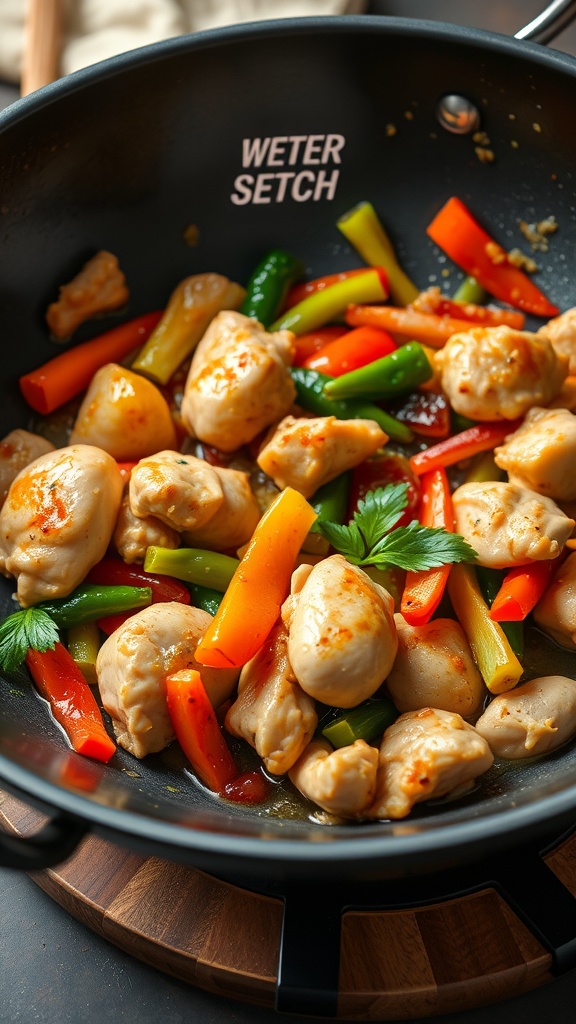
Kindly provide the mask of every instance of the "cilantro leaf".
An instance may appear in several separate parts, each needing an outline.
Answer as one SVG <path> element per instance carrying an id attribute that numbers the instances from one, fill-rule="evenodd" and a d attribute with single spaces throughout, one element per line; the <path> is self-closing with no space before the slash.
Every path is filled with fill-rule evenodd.
<path id="1" fill-rule="evenodd" d="M 48 614 L 40 608 L 33 607 L 20 610 L 8 616 L 0 626 L 0 668 L 7 672 L 14 672 L 25 659 L 29 649 L 32 648 L 41 652 L 54 647 L 59 638 L 57 627 Z"/>
<path id="2" fill-rule="evenodd" d="M 349 526 L 320 521 L 317 528 L 331 545 L 352 563 L 361 566 L 375 565 L 380 568 L 394 566 L 413 571 L 419 571 L 437 567 L 447 563 L 475 560 L 477 554 L 463 537 L 441 528 L 424 527 L 415 520 L 403 528 L 396 525 L 408 503 L 406 483 L 397 483 L 369 492 L 360 503 Z"/>

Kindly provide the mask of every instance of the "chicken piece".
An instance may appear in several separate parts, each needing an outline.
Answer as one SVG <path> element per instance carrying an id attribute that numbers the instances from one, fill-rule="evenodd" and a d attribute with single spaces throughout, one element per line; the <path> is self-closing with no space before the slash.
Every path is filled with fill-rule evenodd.
<path id="1" fill-rule="evenodd" d="M 129 294 L 124 275 L 119 266 L 117 257 L 103 249 L 89 260 L 71 282 L 60 287 L 58 300 L 49 306 L 46 313 L 46 320 L 52 336 L 62 341 L 69 338 L 78 327 L 85 321 L 96 315 L 121 308 L 128 302 Z"/>
<path id="2" fill-rule="evenodd" d="M 280 620 L 258 653 L 241 670 L 237 699 L 227 713 L 225 727 L 231 734 L 242 738 L 255 748 L 270 773 L 278 775 L 283 774 L 291 768 L 311 739 L 318 720 L 314 702 L 299 686 L 292 671 L 287 654 L 287 631 Z"/>
<path id="3" fill-rule="evenodd" d="M 537 678 L 493 699 L 484 713 L 476 722 L 476 729 L 486 740 L 495 756 L 508 759 L 519 759 L 541 755 L 555 749 L 576 735 L 576 680 L 567 677 L 554 675 Z"/>
<path id="4" fill-rule="evenodd" d="M 205 610 L 174 602 L 152 604 L 134 614 L 109 636 L 98 653 L 96 669 L 103 706 L 111 716 L 118 744 L 139 758 L 161 750 L 175 737 L 167 707 L 165 679 L 167 675 L 190 667 L 199 671 L 212 705 L 217 707 L 232 694 L 239 670 L 206 668 L 195 661 L 194 653 L 212 618 Z"/>
<path id="5" fill-rule="evenodd" d="M 19 472 L 41 455 L 55 450 L 55 446 L 43 436 L 22 429 L 14 429 L 0 443 L 0 507 L 5 500 L 11 485 Z"/>
<path id="6" fill-rule="evenodd" d="M 480 708 L 486 692 L 482 677 L 473 659 L 466 635 L 460 623 L 452 619 L 439 618 L 419 626 L 410 626 L 399 613 L 395 617 L 399 645 L 392 669 L 386 680 L 387 688 L 394 704 L 400 712 L 415 711 L 427 706 L 459 714 L 466 718 L 472 717 Z"/>
<path id="7" fill-rule="evenodd" d="M 220 508 L 224 501 L 224 495 L 220 479 L 214 468 L 206 462 L 191 455 L 184 455 L 174 450 L 164 450 L 142 460 L 132 469 L 129 486 L 129 496 L 132 513 L 139 518 L 153 516 L 177 531 L 198 529 L 204 526 Z"/>
<path id="8" fill-rule="evenodd" d="M 296 397 L 296 390 L 288 370 L 293 358 L 293 333 L 285 330 L 269 333 L 255 320 L 235 311 L 226 310 L 216 315 L 196 348 L 186 383 L 181 409 L 183 422 L 192 435 L 224 452 L 233 451 L 253 440 L 260 432 L 286 415 Z"/>
<path id="9" fill-rule="evenodd" d="M 488 328 L 478 327 L 453 335 L 434 359 L 441 368 L 441 384 L 454 410 L 461 415 L 480 421 L 512 420 L 525 414 L 529 408 L 538 405 L 545 405 L 558 394 L 568 371 L 568 359 L 557 355 L 547 338 L 539 334 L 519 331 L 506 326 Z"/>
<path id="10" fill-rule="evenodd" d="M 168 403 L 159 390 L 151 381 L 117 364 L 111 363 L 100 368 L 93 377 L 77 415 L 70 437 L 70 443 L 84 443 L 98 445 L 119 461 L 133 461 L 152 454 L 163 448 L 173 448 L 176 444 L 176 431 Z"/>
<path id="11" fill-rule="evenodd" d="M 315 739 L 307 747 L 289 773 L 290 780 L 304 796 L 331 814 L 349 818 L 361 817 L 365 809 L 374 798 L 378 764 L 378 751 L 363 740 L 357 740 L 351 745 L 334 750 L 326 740 Z"/>
<path id="12" fill-rule="evenodd" d="M 281 421 L 258 455 L 257 462 L 260 467 L 280 489 L 290 486 L 308 498 L 321 486 L 347 470 L 361 463 L 385 444 L 388 437 L 375 421 L 362 419 L 340 420 L 333 416 L 313 418 L 288 416 Z"/>
<path id="13" fill-rule="evenodd" d="M 576 461 L 576 415 L 565 409 L 547 409 L 535 407 L 529 411 L 520 427 L 505 439 L 504 444 L 495 449 L 495 463 L 508 472 L 510 482 L 547 496 L 557 501 L 576 501 L 576 475 L 572 475 L 572 468 Z"/>
<path id="14" fill-rule="evenodd" d="M 293 574 L 290 596 L 282 606 L 282 618 L 289 629 L 288 656 L 296 677 L 304 691 L 319 701 L 341 708 L 353 707 L 374 694 L 389 673 L 397 651 L 398 643 L 394 621 L 394 599 L 384 588 L 373 582 L 363 570 L 351 564 L 342 555 L 332 555 L 314 566 L 302 565 Z"/>
<path id="15" fill-rule="evenodd" d="M 557 569 L 551 583 L 534 608 L 533 617 L 539 627 L 562 647 L 572 650 L 576 649 L 576 552 L 569 555 Z"/>
<path id="16" fill-rule="evenodd" d="M 485 739 L 458 714 L 427 707 L 400 716 L 385 732 L 380 749 L 376 796 L 372 804 L 365 812 L 365 817 L 381 819 L 397 819 L 405 817 L 417 802 L 469 789 L 478 776 L 489 769 L 493 762 L 493 755 Z"/>
<path id="17" fill-rule="evenodd" d="M 19 473 L 12 485 L 0 514 L 0 573 L 17 578 L 18 601 L 25 607 L 46 599 L 66 596 L 78 586 L 90 568 L 103 557 L 111 539 L 122 495 L 122 478 L 115 460 L 101 449 L 92 446 L 72 445 L 41 456 Z"/>
<path id="18" fill-rule="evenodd" d="M 558 356 L 568 359 L 568 373 L 576 376 L 576 306 L 552 319 L 538 330 L 538 335 L 548 339 Z"/>
<path id="19" fill-rule="evenodd" d="M 456 532 L 462 535 L 476 551 L 478 564 L 495 568 L 504 568 L 527 564 L 533 561 L 555 558 L 560 554 L 575 525 L 575 521 L 567 516 L 550 498 L 511 483 L 499 482 L 471 482 L 458 487 L 453 495 L 453 503 Z"/>
<path id="20" fill-rule="evenodd" d="M 139 518 L 133 515 L 130 506 L 128 492 L 123 496 L 113 536 L 113 543 L 124 562 L 131 564 L 144 562 L 148 546 L 157 546 L 172 549 L 179 548 L 182 539 L 178 532 L 153 516 Z"/>
<path id="21" fill-rule="evenodd" d="M 204 525 L 183 532 L 183 542 L 187 545 L 223 552 L 240 547 L 249 541 L 261 516 L 260 507 L 251 489 L 248 473 L 232 469 L 214 466 L 213 469 L 221 485 L 223 496 L 223 502 L 213 516 Z"/>

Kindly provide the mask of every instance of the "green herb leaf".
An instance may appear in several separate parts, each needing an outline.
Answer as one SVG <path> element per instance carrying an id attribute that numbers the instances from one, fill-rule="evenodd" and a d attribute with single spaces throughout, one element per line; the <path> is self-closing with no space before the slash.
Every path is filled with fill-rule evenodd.
<path id="1" fill-rule="evenodd" d="M 361 566 L 373 565 L 381 568 L 393 566 L 412 571 L 418 571 L 438 567 L 444 564 L 463 561 L 474 561 L 477 554 L 463 537 L 441 528 L 428 528 L 413 520 L 407 527 L 395 527 L 408 503 L 406 483 L 397 483 L 369 492 L 364 500 L 360 502 L 350 524 L 346 526 L 333 523 L 319 522 L 318 529 L 334 548 L 346 557 L 351 563 Z"/>
<path id="2" fill-rule="evenodd" d="M 47 613 L 39 608 L 32 607 L 15 612 L 7 617 L 0 626 L 0 668 L 7 672 L 13 672 L 23 663 L 30 648 L 43 652 L 54 647 L 59 638 L 57 627 Z"/>

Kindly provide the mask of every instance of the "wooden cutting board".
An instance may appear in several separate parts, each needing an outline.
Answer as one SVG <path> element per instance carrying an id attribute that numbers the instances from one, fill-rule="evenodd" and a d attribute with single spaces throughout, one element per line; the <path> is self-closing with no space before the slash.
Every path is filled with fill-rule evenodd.
<path id="1" fill-rule="evenodd" d="M 145 963 L 209 992 L 273 1008 L 278 969 L 283 908 L 282 900 L 254 893 L 212 877 L 197 869 L 134 853 L 89 835 L 66 862 L 53 869 L 32 874 L 33 880 L 61 906 L 94 932 Z M 353 911 L 343 913 L 337 1018 L 365 1020 L 407 1020 L 470 1009 L 513 997 L 553 980 L 550 956 L 495 890 L 488 890 L 409 910 Z M 7 793 L 0 793 L 0 823 L 20 836 L 33 833 L 46 819 Z M 576 835 L 548 854 L 547 863 L 570 892 L 576 896 Z"/>

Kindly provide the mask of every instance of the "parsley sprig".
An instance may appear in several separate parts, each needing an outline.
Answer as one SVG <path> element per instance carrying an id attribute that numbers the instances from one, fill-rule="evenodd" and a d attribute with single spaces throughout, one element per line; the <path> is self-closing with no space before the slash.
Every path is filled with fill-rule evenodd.
<path id="1" fill-rule="evenodd" d="M 13 672 L 23 663 L 30 648 L 43 652 L 54 647 L 59 638 L 58 630 L 54 622 L 47 612 L 37 607 L 31 607 L 14 612 L 8 616 L 0 626 L 0 668 L 7 672 Z"/>
<path id="2" fill-rule="evenodd" d="M 359 566 L 371 565 L 381 568 L 393 566 L 412 571 L 419 571 L 434 568 L 449 563 L 475 560 L 477 553 L 462 536 L 440 528 L 424 527 L 415 520 L 402 527 L 396 526 L 408 504 L 407 483 L 396 483 L 370 492 L 360 501 L 350 524 L 344 525 L 324 521 L 318 523 L 319 530 L 332 546 L 352 563 Z"/>

